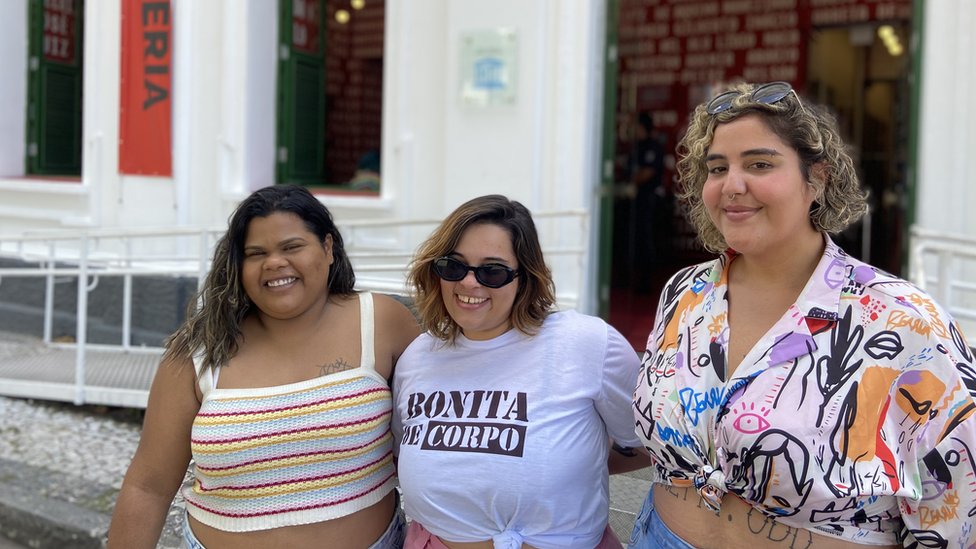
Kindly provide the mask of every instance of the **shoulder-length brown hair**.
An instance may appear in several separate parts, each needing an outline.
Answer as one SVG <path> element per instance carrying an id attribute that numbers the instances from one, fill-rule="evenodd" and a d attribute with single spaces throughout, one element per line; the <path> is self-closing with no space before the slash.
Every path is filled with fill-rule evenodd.
<path id="1" fill-rule="evenodd" d="M 809 213 L 811 223 L 817 230 L 829 233 L 839 233 L 867 212 L 867 194 L 861 187 L 849 149 L 840 136 L 834 117 L 823 107 L 807 102 L 801 103 L 794 91 L 773 104 L 764 104 L 750 100 L 751 92 L 760 85 L 740 84 L 731 89 L 740 93 L 728 109 L 714 115 L 707 114 L 704 103 L 696 108 L 689 121 L 689 127 L 677 146 L 678 197 L 685 206 L 688 219 L 695 227 L 704 246 L 715 253 L 729 248 L 722 234 L 712 222 L 701 198 L 708 172 L 705 160 L 717 126 L 747 115 L 758 115 L 766 126 L 798 154 L 804 179 L 813 187 L 816 196 Z M 821 166 L 813 171 L 815 165 Z"/>
<path id="2" fill-rule="evenodd" d="M 415 306 L 423 328 L 439 339 L 453 343 L 462 330 L 450 316 L 442 299 L 439 277 L 433 272 L 432 263 L 435 259 L 453 253 L 465 230 L 473 225 L 485 223 L 499 226 L 509 233 L 520 273 L 516 279 L 519 287 L 510 317 L 514 327 L 525 334 L 532 335 L 538 331 L 555 302 L 555 290 L 551 272 L 545 262 L 535 225 L 528 209 L 520 203 L 499 195 L 486 195 L 465 202 L 450 214 L 420 247 L 409 267 L 407 283 L 413 290 Z"/>

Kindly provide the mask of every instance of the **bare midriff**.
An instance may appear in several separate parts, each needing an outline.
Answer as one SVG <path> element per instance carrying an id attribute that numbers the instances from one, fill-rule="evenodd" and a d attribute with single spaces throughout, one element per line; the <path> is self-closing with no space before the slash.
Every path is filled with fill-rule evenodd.
<path id="1" fill-rule="evenodd" d="M 654 484 L 654 510 L 671 531 L 694 547 L 705 549 L 880 549 L 897 548 L 897 545 L 865 545 L 830 537 L 807 529 L 788 526 L 769 518 L 734 494 L 725 494 L 718 514 L 704 506 L 697 491 L 691 487 L 683 488 Z"/>
<path id="2" fill-rule="evenodd" d="M 378 540 L 387 529 L 394 515 L 395 505 L 395 496 L 392 491 L 381 501 L 360 511 L 339 518 L 317 523 L 249 532 L 229 532 L 216 529 L 203 524 L 188 515 L 188 520 L 195 537 L 208 549 L 227 549 L 245 547 L 319 547 L 326 543 L 331 547 L 368 547 Z"/>

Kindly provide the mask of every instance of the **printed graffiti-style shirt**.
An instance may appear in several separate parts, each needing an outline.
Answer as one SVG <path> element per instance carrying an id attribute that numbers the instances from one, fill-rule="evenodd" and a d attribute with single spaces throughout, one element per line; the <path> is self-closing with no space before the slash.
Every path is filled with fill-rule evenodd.
<path id="1" fill-rule="evenodd" d="M 394 433 L 399 444 L 398 470 L 406 514 L 446 541 L 474 542 L 492 539 L 495 547 L 519 547 L 523 542 L 540 549 L 597 546 L 608 523 L 608 435 L 623 446 L 638 446 L 631 410 L 631 398 L 639 367 L 639 358 L 630 344 L 602 319 L 569 311 L 550 314 L 537 334 L 530 337 L 514 329 L 490 340 L 474 341 L 461 336 L 452 346 L 425 333 L 413 342 L 398 360 L 394 378 Z"/>
<path id="2" fill-rule="evenodd" d="M 795 303 L 748 353 L 729 379 L 723 380 L 729 336 L 727 290 L 728 267 L 736 257 L 734 252 L 676 273 L 663 290 L 633 401 L 638 434 L 654 459 L 654 482 L 697 487 L 706 499 L 710 490 L 736 495 L 781 523 L 864 544 L 914 543 L 927 547 L 969 547 L 976 538 L 973 528 L 976 511 L 976 403 L 976 372 L 973 355 L 954 321 L 921 289 L 848 256 L 827 237 L 823 257 Z"/>

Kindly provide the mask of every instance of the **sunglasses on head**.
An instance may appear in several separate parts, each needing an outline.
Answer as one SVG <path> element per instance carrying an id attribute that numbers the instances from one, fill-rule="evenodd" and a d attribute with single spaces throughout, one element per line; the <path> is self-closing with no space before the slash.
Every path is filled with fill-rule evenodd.
<path id="1" fill-rule="evenodd" d="M 489 263 L 475 267 L 466 264 L 454 258 L 448 256 L 444 256 L 434 260 L 432 266 L 434 273 L 443 280 L 456 282 L 464 279 L 469 271 L 473 271 L 475 278 L 479 284 L 489 288 L 499 288 L 511 283 L 520 272 L 502 264 L 494 263 Z"/>
<path id="2" fill-rule="evenodd" d="M 792 93 L 796 98 L 802 110 L 802 103 L 793 88 L 789 83 L 781 81 L 776 81 L 757 86 L 751 93 L 749 97 L 750 101 L 767 105 L 771 105 L 777 103 Z M 740 92 L 732 90 L 720 94 L 716 96 L 707 103 L 705 109 L 708 115 L 715 115 L 725 111 L 731 108 L 734 100 L 742 94 Z"/>

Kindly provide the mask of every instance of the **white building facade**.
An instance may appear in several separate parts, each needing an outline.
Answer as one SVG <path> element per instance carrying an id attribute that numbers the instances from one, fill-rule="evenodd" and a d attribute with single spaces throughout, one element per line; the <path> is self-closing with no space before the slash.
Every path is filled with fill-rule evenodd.
<path id="1" fill-rule="evenodd" d="M 539 219 L 540 230 L 548 248 L 562 305 L 597 314 L 608 292 L 599 262 L 611 260 L 601 206 L 609 166 L 604 162 L 606 69 L 613 66 L 616 51 L 607 47 L 607 24 L 617 3 L 599 0 L 386 0 L 384 5 L 381 145 L 382 183 L 377 194 L 334 192 L 327 186 L 317 191 L 338 221 L 390 220 L 360 240 L 360 248 L 411 253 L 432 228 L 428 225 L 396 224 L 397 220 L 440 219 L 466 199 L 488 193 L 506 194 L 537 212 L 567 212 L 573 215 Z M 0 236 L 33 231 L 222 226 L 237 202 L 253 190 L 280 181 L 275 169 L 281 154 L 277 128 L 282 6 L 274 0 L 174 0 L 168 1 L 86 0 L 77 16 L 83 19 L 81 100 L 80 169 L 75 176 L 50 176 L 30 172 L 30 85 L 32 66 L 29 25 L 30 10 L 59 7 L 50 0 L 10 0 L 0 4 L 0 56 L 4 77 L 0 91 Z M 921 20 L 916 31 L 918 116 L 913 211 L 907 215 L 922 227 L 976 238 L 976 187 L 970 181 L 966 163 L 976 145 L 976 108 L 970 98 L 976 86 L 976 59 L 970 31 L 976 27 L 976 7 L 968 0 L 933 0 L 916 4 Z M 123 124 L 124 4 L 129 7 L 125 20 L 133 16 L 133 7 L 154 12 L 150 20 L 169 28 L 168 89 L 171 140 L 169 173 L 158 175 L 120 171 L 120 134 Z M 495 49 L 504 76 L 494 85 L 471 92 L 475 58 L 485 49 Z M 368 286 L 395 291 L 402 286 L 402 271 L 360 275 Z"/>

